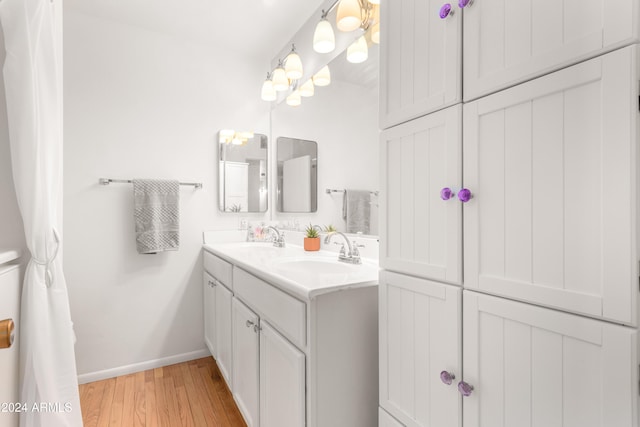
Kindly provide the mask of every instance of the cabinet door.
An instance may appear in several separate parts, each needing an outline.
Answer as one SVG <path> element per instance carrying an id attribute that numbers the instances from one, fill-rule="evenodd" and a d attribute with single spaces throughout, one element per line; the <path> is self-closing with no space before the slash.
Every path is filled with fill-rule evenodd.
<path id="1" fill-rule="evenodd" d="M 216 305 L 215 318 L 217 357 L 216 359 L 218 366 L 230 389 L 232 389 L 232 330 L 232 293 L 224 286 L 219 283 L 215 288 L 216 293 L 215 300 Z"/>
<path id="2" fill-rule="evenodd" d="M 380 406 L 408 427 L 461 427 L 461 398 L 456 388 L 456 380 L 447 386 L 440 378 L 441 372 L 445 371 L 459 379 L 461 375 L 461 288 L 385 271 L 381 272 L 379 288 L 380 296 Z"/>
<path id="3" fill-rule="evenodd" d="M 462 205 L 456 198 L 445 200 L 441 199 L 441 190 L 446 187 L 456 190 L 461 186 L 461 123 L 462 106 L 454 106 L 384 131 L 381 135 L 381 170 L 382 182 L 380 218 L 380 263 L 382 268 L 456 284 L 461 284 L 461 238 Z"/>
<path id="4" fill-rule="evenodd" d="M 258 333 L 259 317 L 237 299 L 233 298 L 232 306 L 233 318 L 232 322 L 233 328 L 233 395 L 244 417 L 248 427 L 257 427 L 259 422 L 259 337 Z"/>
<path id="5" fill-rule="evenodd" d="M 216 281 L 212 276 L 205 272 L 203 273 L 204 310 L 204 335 L 205 343 L 214 358 L 217 358 L 216 326 L 215 312 L 216 306 Z"/>
<path id="6" fill-rule="evenodd" d="M 380 126 L 384 129 L 437 110 L 461 101 L 461 41 L 462 13 L 456 13 L 444 19 L 440 19 L 439 12 L 444 0 L 405 0 L 381 2 L 381 25 L 384 29 L 381 35 L 380 88 Z"/>
<path id="7" fill-rule="evenodd" d="M 632 325 L 638 324 L 636 315 L 638 276 L 636 239 L 637 233 L 637 115 L 638 101 L 635 47 L 628 47 L 464 105 L 464 184 L 476 195 L 464 206 L 464 286 L 470 288 Z"/>
<path id="8" fill-rule="evenodd" d="M 475 0 L 464 12 L 464 100 L 468 101 L 498 90 L 536 77 L 633 42 L 637 41 L 639 8 L 636 0 L 593 0 L 587 1 L 565 0 Z"/>
<path id="9" fill-rule="evenodd" d="M 464 427 L 505 427 L 518 426 L 547 427 L 630 427 L 637 426 L 638 367 L 637 362 L 637 330 L 618 325 L 499 298 L 464 291 L 464 380 L 475 388 L 469 397 L 464 398 Z"/>
<path id="10" fill-rule="evenodd" d="M 305 355 L 292 345 L 265 321 L 261 321 L 260 348 L 260 427 L 299 427 L 305 425 Z"/>

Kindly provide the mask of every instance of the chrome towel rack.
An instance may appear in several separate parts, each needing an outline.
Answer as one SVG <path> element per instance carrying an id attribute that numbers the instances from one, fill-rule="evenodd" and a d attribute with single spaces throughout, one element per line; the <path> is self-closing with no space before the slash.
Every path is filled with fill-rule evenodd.
<path id="1" fill-rule="evenodd" d="M 102 185 L 108 185 L 111 183 L 131 183 L 134 181 L 132 180 L 115 179 L 105 178 L 100 178 L 99 180 L 99 184 Z M 200 189 L 204 186 L 203 185 L 202 183 L 180 182 L 179 181 L 179 185 L 186 186 L 192 186 L 196 188 L 196 189 Z"/>
<path id="2" fill-rule="evenodd" d="M 330 189 L 328 188 L 325 190 L 326 194 L 337 193 L 343 193 L 347 190 L 343 189 Z M 370 193 L 376 196 L 380 195 L 379 194 L 379 191 L 370 191 Z"/>

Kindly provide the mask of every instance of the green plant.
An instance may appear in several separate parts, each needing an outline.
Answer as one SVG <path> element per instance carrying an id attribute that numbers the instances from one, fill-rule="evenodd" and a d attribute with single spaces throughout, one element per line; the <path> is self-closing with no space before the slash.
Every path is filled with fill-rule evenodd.
<path id="1" fill-rule="evenodd" d="M 318 238 L 319 236 L 317 229 L 311 224 L 305 228 L 306 237 L 309 238 Z"/>
<path id="2" fill-rule="evenodd" d="M 336 232 L 337 230 L 334 226 L 330 224 L 331 225 L 325 225 L 324 231 L 330 233 Z"/>

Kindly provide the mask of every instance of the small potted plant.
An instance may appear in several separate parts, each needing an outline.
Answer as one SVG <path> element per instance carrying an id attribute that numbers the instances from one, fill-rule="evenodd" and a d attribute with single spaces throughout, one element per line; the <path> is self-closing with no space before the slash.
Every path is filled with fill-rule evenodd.
<path id="1" fill-rule="evenodd" d="M 306 234 L 304 240 L 304 250 L 309 251 L 318 251 L 320 248 L 320 240 L 318 232 L 316 228 L 312 224 L 308 224 L 310 225 L 304 230 Z"/>

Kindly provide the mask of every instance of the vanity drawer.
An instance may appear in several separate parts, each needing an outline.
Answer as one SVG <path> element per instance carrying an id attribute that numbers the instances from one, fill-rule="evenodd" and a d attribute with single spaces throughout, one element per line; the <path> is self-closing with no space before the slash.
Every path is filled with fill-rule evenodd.
<path id="1" fill-rule="evenodd" d="M 204 250 L 204 269 L 215 278 L 219 281 L 223 283 L 224 286 L 231 290 L 233 289 L 232 284 L 232 265 L 226 261 Z"/>
<path id="2" fill-rule="evenodd" d="M 303 349 L 306 344 L 306 304 L 300 301 L 262 280 L 236 267 L 234 267 L 234 290 L 236 295 L 255 310 L 263 318 L 267 320 L 296 345 Z"/>

